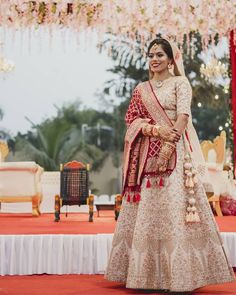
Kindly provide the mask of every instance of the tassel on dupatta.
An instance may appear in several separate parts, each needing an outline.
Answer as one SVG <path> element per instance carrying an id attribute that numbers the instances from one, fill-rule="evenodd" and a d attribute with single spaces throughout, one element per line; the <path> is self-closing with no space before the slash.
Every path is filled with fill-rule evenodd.
<path id="1" fill-rule="evenodd" d="M 147 179 L 146 188 L 150 188 L 151 187 L 151 183 L 149 178 Z"/>
<path id="2" fill-rule="evenodd" d="M 162 176 L 161 175 L 159 182 L 159 187 L 162 187 L 160 188 L 164 187 L 164 180 Z"/>

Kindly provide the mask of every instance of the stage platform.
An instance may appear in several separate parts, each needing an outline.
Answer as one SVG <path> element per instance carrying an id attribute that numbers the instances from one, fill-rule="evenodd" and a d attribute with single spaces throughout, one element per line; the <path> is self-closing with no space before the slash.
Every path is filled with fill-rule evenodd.
<path id="1" fill-rule="evenodd" d="M 65 218 L 65 214 L 61 214 L 61 222 L 55 223 L 53 214 L 43 214 L 39 217 L 34 217 L 30 214 L 8 214 L 4 213 L 0 214 L 0 275 L 14 275 L 47 274 L 102 274 L 104 273 L 111 246 L 113 234 L 116 223 L 114 219 L 114 212 L 110 211 L 102 211 L 99 218 L 94 213 L 94 222 L 88 222 L 88 214 L 82 213 L 71 213 Z M 225 216 L 223 217 L 216 217 L 217 222 L 232 266 L 236 267 L 236 217 L 232 216 Z"/>

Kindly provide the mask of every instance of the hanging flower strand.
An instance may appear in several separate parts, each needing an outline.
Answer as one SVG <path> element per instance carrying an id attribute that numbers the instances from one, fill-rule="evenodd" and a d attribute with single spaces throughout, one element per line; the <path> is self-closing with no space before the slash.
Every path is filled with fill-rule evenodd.
<path id="1" fill-rule="evenodd" d="M 236 29 L 236 6 L 233 1 L 225 1 L 201 0 L 197 1 L 187 0 L 183 1 L 159 0 L 154 1 L 138 0 L 131 0 L 127 1 L 119 0 L 53 0 L 37 1 L 1 0 L 0 5 L 0 26 L 5 27 L 12 27 L 16 29 L 20 27 L 32 28 L 41 25 L 46 26 L 50 25 L 63 26 L 78 31 L 82 31 L 87 28 L 97 31 L 100 36 L 106 32 L 110 32 L 116 35 L 128 36 L 132 39 L 142 38 L 143 41 L 153 37 L 158 33 L 170 36 L 174 36 L 178 43 L 182 44 L 184 35 L 188 36 L 191 31 L 199 32 L 202 37 L 203 46 L 206 47 L 210 41 L 217 35 L 220 39 L 231 31 Z M 191 46 L 190 41 L 188 38 L 188 46 Z"/>

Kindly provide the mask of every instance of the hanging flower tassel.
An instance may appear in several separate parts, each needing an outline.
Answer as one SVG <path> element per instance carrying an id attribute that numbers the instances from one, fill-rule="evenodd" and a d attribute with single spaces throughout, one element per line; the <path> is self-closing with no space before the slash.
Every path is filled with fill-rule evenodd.
<path id="1" fill-rule="evenodd" d="M 200 218 L 196 207 L 196 200 L 194 197 L 195 192 L 194 191 L 194 187 L 197 182 L 197 178 L 196 174 L 197 172 L 193 167 L 192 163 L 191 162 L 191 158 L 189 154 L 185 154 L 184 172 L 186 177 L 185 182 L 185 186 L 188 191 L 189 196 L 188 201 L 187 210 L 185 219 L 187 223 L 193 223 L 200 222 Z"/>

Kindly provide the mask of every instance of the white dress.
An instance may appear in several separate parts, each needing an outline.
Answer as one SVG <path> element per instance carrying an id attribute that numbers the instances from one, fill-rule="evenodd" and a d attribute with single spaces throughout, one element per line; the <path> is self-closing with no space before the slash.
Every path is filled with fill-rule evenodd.
<path id="1" fill-rule="evenodd" d="M 175 170 L 166 180 L 163 188 L 157 187 L 155 183 L 155 178 L 151 179 L 151 187 L 146 189 L 146 178 L 142 180 L 141 197 L 140 203 L 131 203 L 124 199 L 114 235 L 111 252 L 105 276 L 109 280 L 113 281 L 124 282 L 127 288 L 156 289 L 167 289 L 171 291 L 190 291 L 205 285 L 227 282 L 235 280 L 233 271 L 227 259 L 215 220 L 210 207 L 202 184 L 198 181 L 195 197 L 201 222 L 188 224 L 185 222 L 187 194 L 184 185 L 184 173 L 183 169 L 184 151 L 183 138 L 177 143 L 177 162 Z M 156 89 L 157 97 L 172 121 L 176 120 L 178 112 L 190 114 L 191 90 L 188 81 L 185 77 L 174 77 L 165 81 L 161 88 Z"/>

